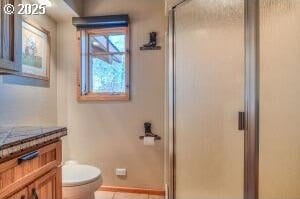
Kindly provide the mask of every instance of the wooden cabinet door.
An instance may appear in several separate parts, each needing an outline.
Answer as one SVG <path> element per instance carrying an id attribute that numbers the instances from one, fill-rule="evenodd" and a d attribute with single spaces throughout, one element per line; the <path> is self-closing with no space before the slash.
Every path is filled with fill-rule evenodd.
<path id="1" fill-rule="evenodd" d="M 17 72 L 21 71 L 22 49 L 22 16 L 18 14 L 8 14 L 4 12 L 6 6 L 10 4 L 15 6 L 15 13 L 17 13 L 19 8 L 18 4 L 20 4 L 22 0 L 1 0 L 0 3 L 0 72 L 11 71 L 17 71 Z"/>
<path id="2" fill-rule="evenodd" d="M 57 170 L 55 169 L 38 179 L 32 184 L 29 187 L 29 198 L 32 199 L 59 199 L 61 198 L 57 198 Z"/>
<path id="3" fill-rule="evenodd" d="M 19 192 L 15 194 L 10 197 L 6 198 L 7 199 L 28 199 L 28 189 L 26 188 L 24 189 Z"/>

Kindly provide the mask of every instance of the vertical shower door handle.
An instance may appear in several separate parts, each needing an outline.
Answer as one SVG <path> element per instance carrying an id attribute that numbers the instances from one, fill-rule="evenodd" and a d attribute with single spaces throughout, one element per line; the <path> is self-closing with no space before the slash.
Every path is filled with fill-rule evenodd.
<path id="1" fill-rule="evenodd" d="M 243 131 L 245 130 L 245 112 L 239 112 L 238 115 L 238 130 Z"/>

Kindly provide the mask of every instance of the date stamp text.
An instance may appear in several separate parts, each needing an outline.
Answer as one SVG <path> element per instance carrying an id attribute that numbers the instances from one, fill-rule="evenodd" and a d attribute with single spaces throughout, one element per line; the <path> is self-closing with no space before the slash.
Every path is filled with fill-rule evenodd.
<path id="1" fill-rule="evenodd" d="M 45 15 L 46 13 L 46 5 L 38 4 L 19 4 L 16 6 L 15 6 L 11 4 L 7 4 L 3 6 L 3 10 L 5 14 L 11 15 L 15 14 L 22 15 Z"/>

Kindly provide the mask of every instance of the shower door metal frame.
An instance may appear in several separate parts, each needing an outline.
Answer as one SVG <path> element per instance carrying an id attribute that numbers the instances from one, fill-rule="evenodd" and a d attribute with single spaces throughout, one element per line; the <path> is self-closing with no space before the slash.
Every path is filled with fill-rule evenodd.
<path id="1" fill-rule="evenodd" d="M 244 199 L 258 199 L 259 197 L 258 191 L 259 175 L 259 82 L 259 53 L 260 55 L 259 48 L 259 0 L 245 0 L 245 69 L 245 103 L 246 121 L 246 125 L 244 147 Z"/>
<path id="2" fill-rule="evenodd" d="M 168 199 L 175 199 L 175 185 L 176 175 L 175 171 L 176 167 L 175 140 L 175 69 L 175 29 L 174 31 L 175 26 L 174 11 L 175 7 L 170 9 L 168 15 L 168 35 L 169 39 L 168 40 L 169 44 L 168 55 L 168 87 L 167 85 L 168 93 L 168 161 L 168 172 L 167 176 L 168 176 L 167 180 L 168 188 L 167 195 L 168 193 Z"/>
<path id="3" fill-rule="evenodd" d="M 259 160 L 259 0 L 244 0 L 244 7 L 245 45 L 245 101 L 244 105 L 245 115 L 245 123 L 246 125 L 244 133 L 244 199 L 258 199 Z M 168 135 L 169 139 L 168 146 L 168 155 L 169 153 L 168 162 L 169 165 L 168 170 L 168 189 L 169 199 L 176 199 L 176 152 L 175 154 L 176 136 L 175 119 L 176 115 L 175 108 L 176 100 L 175 95 L 176 91 L 175 76 L 175 65 L 176 67 L 175 58 L 176 43 L 175 26 L 175 11 L 176 7 L 191 0 L 183 0 L 168 10 L 169 22 L 169 46 L 168 81 L 168 88 L 169 94 L 168 105 L 169 109 L 168 116 Z"/>

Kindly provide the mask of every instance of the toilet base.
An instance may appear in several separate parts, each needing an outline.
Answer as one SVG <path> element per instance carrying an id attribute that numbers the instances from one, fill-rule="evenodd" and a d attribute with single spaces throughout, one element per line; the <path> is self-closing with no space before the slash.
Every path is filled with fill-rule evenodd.
<path id="1" fill-rule="evenodd" d="M 63 197 L 63 199 L 95 199 L 95 195 L 93 192 L 92 194 L 88 193 L 86 194 L 77 195 L 75 196 Z"/>
<path id="2" fill-rule="evenodd" d="M 99 189 L 102 184 L 102 178 L 99 178 L 98 180 L 92 183 L 87 184 L 78 186 L 68 187 L 63 187 L 63 199 L 95 199 L 95 192 Z"/>

